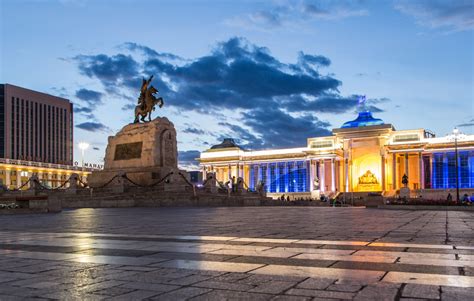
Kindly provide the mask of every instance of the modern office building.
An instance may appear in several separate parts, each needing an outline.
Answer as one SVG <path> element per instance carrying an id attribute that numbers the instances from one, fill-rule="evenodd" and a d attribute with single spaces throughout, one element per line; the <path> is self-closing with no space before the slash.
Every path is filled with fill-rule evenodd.
<path id="1" fill-rule="evenodd" d="M 66 99 L 27 89 L 8 84 L 0 85 L 0 157 L 5 158 L 50 163 L 72 165 L 73 137 L 73 118 L 72 103 Z"/>
<path id="2" fill-rule="evenodd" d="M 42 182 L 54 187 L 73 172 L 82 172 L 82 169 L 72 166 L 73 160 L 73 112 L 72 103 L 66 99 L 8 84 L 0 84 L 0 180 L 2 184 L 11 187 L 19 187 L 34 173 L 38 174 Z M 84 170 L 84 176 L 89 172 Z"/>
<path id="3" fill-rule="evenodd" d="M 308 138 L 306 146 L 295 148 L 251 151 L 242 149 L 231 139 L 225 139 L 223 143 L 216 145 L 201 153 L 199 160 L 203 174 L 214 172 L 219 181 L 226 182 L 233 177 L 242 177 L 250 189 L 254 189 L 259 181 L 264 182 L 267 192 L 276 195 L 296 193 L 309 195 L 313 190 L 330 196 L 340 192 L 374 192 L 395 193 L 403 186 L 402 181 L 404 175 L 408 176 L 408 187 L 415 191 L 426 190 L 453 189 L 458 185 L 463 189 L 474 188 L 474 135 L 470 135 L 437 137 L 432 133 L 424 129 L 406 130 L 396 130 L 392 124 L 385 123 L 380 119 L 373 118 L 371 112 L 363 111 L 355 120 L 344 123 L 340 128 L 333 129 L 331 136 L 312 138 Z"/>

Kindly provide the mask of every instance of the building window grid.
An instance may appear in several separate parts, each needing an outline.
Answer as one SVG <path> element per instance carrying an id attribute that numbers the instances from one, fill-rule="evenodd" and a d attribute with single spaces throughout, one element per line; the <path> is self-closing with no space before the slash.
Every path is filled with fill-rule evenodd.
<path id="1" fill-rule="evenodd" d="M 54 162 L 57 163 L 61 163 L 60 160 L 60 151 L 59 153 L 60 147 L 60 127 L 61 123 L 59 117 L 59 108 L 56 107 L 55 109 L 56 113 L 55 126 L 55 138 L 56 136 L 55 143 L 55 158 Z"/>
<path id="2" fill-rule="evenodd" d="M 277 192 L 276 186 L 277 188 L 276 181 L 276 165 L 275 163 L 271 163 L 270 165 L 269 163 L 269 174 L 270 172 L 269 179 L 269 188 L 270 192 Z"/>
<path id="3" fill-rule="evenodd" d="M 445 180 L 446 182 L 445 187 L 450 188 L 455 188 L 456 186 L 456 165 L 455 154 L 453 153 L 447 153 L 445 159 L 446 157 L 446 163 L 444 172 L 445 174 Z"/>
<path id="4" fill-rule="evenodd" d="M 470 180 L 469 167 L 469 152 L 460 152 L 459 155 L 459 176 L 460 188 L 469 188 L 470 186 L 471 178 Z"/>
<path id="5" fill-rule="evenodd" d="M 39 107 L 39 147 L 38 145 L 39 151 L 39 156 L 42 161 L 44 160 L 44 145 L 43 138 L 44 125 L 43 110 L 43 106 L 40 102 Z"/>
<path id="6" fill-rule="evenodd" d="M 260 181 L 262 181 L 264 184 L 266 188 L 266 189 L 268 193 L 268 188 L 269 186 L 267 180 L 267 165 L 265 164 L 261 164 L 260 167 L 260 171 L 259 175 Z"/>
<path id="7" fill-rule="evenodd" d="M 10 158 L 15 158 L 15 152 L 14 154 L 15 148 L 15 111 L 16 113 L 15 101 L 14 97 L 12 97 L 12 101 L 11 120 L 11 141 Z"/>
<path id="8" fill-rule="evenodd" d="M 433 189 L 441 189 L 456 188 L 456 171 L 455 152 L 449 152 L 447 153 L 437 153 L 433 154 L 432 166 L 432 177 L 431 181 Z M 465 152 L 460 151 L 458 155 L 458 164 L 459 186 L 461 188 L 474 188 L 474 152 L 471 151 Z"/>
<path id="9" fill-rule="evenodd" d="M 38 128 L 39 123 L 38 116 L 38 104 L 39 103 L 35 102 L 34 107 L 34 119 L 35 121 L 34 125 L 35 139 L 34 148 L 35 148 L 34 152 L 35 160 L 38 160 L 39 154 L 39 147 Z"/>
<path id="10" fill-rule="evenodd" d="M 278 169 L 279 187 L 279 192 L 287 192 L 286 190 L 287 182 L 285 178 L 286 171 L 285 166 L 286 165 L 285 162 L 279 162 L 278 165 Z"/>
<path id="11" fill-rule="evenodd" d="M 20 155 L 20 148 L 21 144 L 20 137 L 20 102 L 19 98 L 17 98 L 16 103 L 16 121 L 15 140 L 16 144 L 15 145 L 15 150 L 16 154 L 15 155 L 15 159 L 19 159 Z"/>

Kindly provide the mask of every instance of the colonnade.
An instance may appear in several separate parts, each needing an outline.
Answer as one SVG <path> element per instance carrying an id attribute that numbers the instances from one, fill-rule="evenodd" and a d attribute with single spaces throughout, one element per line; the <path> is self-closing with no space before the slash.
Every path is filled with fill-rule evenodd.
<path id="1" fill-rule="evenodd" d="M 309 162 L 309 170 L 307 170 L 308 184 L 306 190 L 311 191 L 318 190 L 322 193 L 326 193 L 342 191 L 349 192 L 358 184 L 352 182 L 357 180 L 359 175 L 352 175 L 353 161 L 348 151 L 342 156 L 333 156 L 322 158 L 313 157 L 294 161 L 304 161 L 307 165 Z M 425 167 L 424 156 L 421 151 L 415 152 L 392 152 L 384 150 L 380 152 L 380 177 L 379 182 L 382 191 L 400 189 L 403 185 L 401 184 L 402 176 L 406 174 L 409 181 L 409 187 L 412 189 L 425 189 Z M 203 178 L 205 179 L 208 172 L 215 172 L 219 181 L 225 182 L 234 177 L 242 177 L 246 183 L 250 186 L 250 169 L 253 164 L 266 164 L 257 162 L 251 164 L 240 162 L 233 162 L 228 164 L 218 164 L 220 165 L 208 164 L 202 166 Z M 268 167 L 271 164 L 277 164 L 276 168 L 279 172 L 278 161 L 268 162 Z M 265 178 L 270 179 L 270 168 L 267 168 Z M 430 161 L 431 163 L 431 155 L 429 155 Z M 415 165 L 415 155 L 417 160 Z"/>

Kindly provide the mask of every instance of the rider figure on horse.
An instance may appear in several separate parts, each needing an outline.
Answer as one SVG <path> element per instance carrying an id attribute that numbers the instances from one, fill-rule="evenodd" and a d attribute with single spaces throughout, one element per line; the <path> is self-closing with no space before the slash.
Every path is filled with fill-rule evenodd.
<path id="1" fill-rule="evenodd" d="M 138 104 L 142 110 L 145 110 L 146 103 L 145 100 L 145 95 L 149 85 L 153 78 L 153 76 L 152 74 L 148 80 L 147 81 L 144 77 L 142 81 L 141 91 L 138 100 Z"/>
<path id="2" fill-rule="evenodd" d="M 138 104 L 135 108 L 135 118 L 134 123 L 137 123 L 141 121 L 146 122 L 145 117 L 148 116 L 148 121 L 151 121 L 151 112 L 155 110 L 155 105 L 157 105 L 161 108 L 164 102 L 161 96 L 157 98 L 154 94 L 158 92 L 158 90 L 150 84 L 153 78 L 153 74 L 147 81 L 144 77 L 142 83 L 140 91 L 140 95 L 138 99 Z"/>

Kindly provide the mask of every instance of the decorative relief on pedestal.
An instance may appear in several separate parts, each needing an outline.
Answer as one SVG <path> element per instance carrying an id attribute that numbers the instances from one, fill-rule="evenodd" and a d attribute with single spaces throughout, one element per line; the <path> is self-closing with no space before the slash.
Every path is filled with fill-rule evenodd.
<path id="1" fill-rule="evenodd" d="M 170 130 L 166 130 L 162 133 L 161 138 L 162 152 L 163 156 L 162 157 L 163 161 L 162 162 L 162 166 L 164 166 L 173 167 L 177 165 L 177 160 L 176 147 L 175 145 L 176 141 L 174 137 L 174 136 Z"/>
<path id="2" fill-rule="evenodd" d="M 127 160 L 141 158 L 141 157 L 143 142 L 136 142 L 132 143 L 129 143 L 117 144 L 115 148 L 114 161 L 121 160 Z"/>

